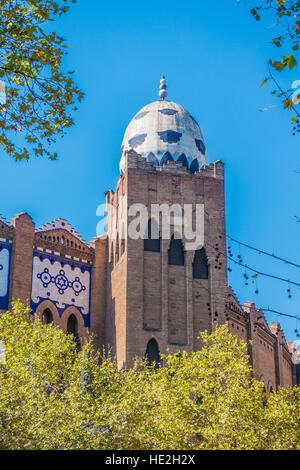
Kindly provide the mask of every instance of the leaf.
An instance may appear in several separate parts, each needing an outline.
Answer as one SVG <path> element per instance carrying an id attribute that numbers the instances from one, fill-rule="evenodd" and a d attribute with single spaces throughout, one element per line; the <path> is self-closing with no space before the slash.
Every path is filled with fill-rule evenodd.
<path id="1" fill-rule="evenodd" d="M 263 82 L 261 85 L 261 88 L 264 87 L 269 79 L 269 77 L 267 77 Z"/>
<path id="2" fill-rule="evenodd" d="M 297 64 L 297 61 L 291 53 L 283 58 L 283 63 L 287 66 L 288 66 L 291 71 Z"/>
<path id="3" fill-rule="evenodd" d="M 53 159 L 57 158 L 55 153 L 49 153 L 49 146 L 54 143 L 58 136 L 64 137 L 64 130 L 74 125 L 72 113 L 78 108 L 74 105 L 82 100 L 83 94 L 75 84 L 71 75 L 63 70 L 62 61 L 69 47 L 59 35 L 51 31 L 49 21 L 54 21 L 62 14 L 67 12 L 69 8 L 77 0 L 33 0 L 12 2 L 7 0 L 0 0 L 1 17 L 0 28 L 0 42 L 2 46 L 0 79 L 0 113 L 6 113 L 6 125 L 2 127 L 3 137 L 1 141 L 5 151 L 17 160 L 26 159 L 33 155 L 45 156 Z M 26 153 L 19 145 L 19 139 L 10 136 L 10 130 L 17 130 L 22 138 L 26 143 Z M 38 142 L 40 146 L 33 148 L 32 144 Z M 2 106 L 5 94 L 5 107 Z"/>
<path id="4" fill-rule="evenodd" d="M 283 105 L 284 109 L 289 109 L 293 108 L 294 104 L 290 99 L 287 99 L 283 100 Z"/>

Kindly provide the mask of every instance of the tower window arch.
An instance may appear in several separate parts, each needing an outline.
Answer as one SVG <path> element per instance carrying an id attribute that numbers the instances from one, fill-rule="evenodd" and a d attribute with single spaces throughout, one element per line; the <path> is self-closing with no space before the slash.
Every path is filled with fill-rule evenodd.
<path id="1" fill-rule="evenodd" d="M 265 384 L 264 383 L 263 390 L 263 406 L 266 406 L 267 404 L 267 392 Z"/>
<path id="2" fill-rule="evenodd" d="M 205 250 L 206 249 L 202 248 L 200 249 L 195 251 L 195 254 L 193 264 L 193 278 L 196 279 L 208 279 L 209 277 L 209 273 L 208 262 Z"/>
<path id="3" fill-rule="evenodd" d="M 156 221 L 153 219 L 149 219 L 148 224 L 146 235 L 146 237 L 144 240 L 144 250 L 147 251 L 156 252 L 160 252 L 160 241 L 159 232 Z"/>
<path id="4" fill-rule="evenodd" d="M 67 332 L 68 334 L 72 334 L 74 336 L 74 340 L 76 344 L 76 349 L 79 351 L 81 348 L 80 340 L 78 332 L 78 321 L 75 315 L 73 314 L 71 314 L 68 319 L 67 324 Z"/>
<path id="5" fill-rule="evenodd" d="M 173 234 L 170 244 L 170 246 L 168 254 L 168 261 L 169 265 L 185 266 L 184 265 L 184 249 L 183 245 L 182 240 L 174 237 L 174 235 Z"/>
<path id="6" fill-rule="evenodd" d="M 71 314 L 68 319 L 67 326 L 67 332 L 74 335 L 78 333 L 78 322 L 76 316 L 73 314 Z"/>
<path id="7" fill-rule="evenodd" d="M 42 315 L 42 319 L 44 324 L 51 324 L 53 321 L 53 316 L 51 310 L 48 308 L 46 308 L 43 313 Z"/>
<path id="8" fill-rule="evenodd" d="M 150 365 L 153 364 L 159 365 L 161 361 L 160 356 L 159 349 L 157 341 L 153 338 L 148 342 L 147 346 L 146 351 L 145 357 L 146 356 L 147 361 Z"/>

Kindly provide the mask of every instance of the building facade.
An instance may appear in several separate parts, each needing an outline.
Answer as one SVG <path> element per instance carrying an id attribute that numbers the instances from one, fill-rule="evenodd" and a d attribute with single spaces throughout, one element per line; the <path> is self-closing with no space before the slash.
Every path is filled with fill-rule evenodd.
<path id="1" fill-rule="evenodd" d="M 205 330 L 211 332 L 218 323 L 228 322 L 231 331 L 249 344 L 249 352 L 252 363 L 269 393 L 280 385 L 290 386 L 296 383 L 296 373 L 292 358 L 295 345 L 286 343 L 283 331 L 278 323 L 267 324 L 263 312 L 250 301 L 241 306 L 227 280 L 224 181 L 224 166 L 221 160 L 207 165 L 205 144 L 198 123 L 186 110 L 174 102 L 166 101 L 166 85 L 162 78 L 160 95 L 163 99 L 145 106 L 132 120 L 127 128 L 121 150 L 120 174 L 115 191 L 106 191 L 106 233 L 87 244 L 65 219 L 58 219 L 37 229 L 28 213 L 17 214 L 10 223 L 0 216 L 0 312 L 9 309 L 11 302 L 18 299 L 31 307 L 32 314 L 40 316 L 46 322 L 54 322 L 66 333 L 73 333 L 79 346 L 92 331 L 98 347 L 109 346 L 116 356 L 119 367 L 130 366 L 134 357 L 147 355 L 151 359 L 159 359 L 159 353 L 196 350 L 200 348 L 199 332 Z M 179 224 L 171 209 L 168 215 L 170 233 L 167 238 L 163 233 L 163 207 L 177 209 L 185 222 L 185 215 L 190 208 L 191 224 L 197 233 L 197 207 L 202 207 L 204 243 L 189 250 L 185 224 Z M 146 223 L 141 237 L 129 236 L 129 228 L 136 221 L 131 207 L 141 207 L 147 210 Z M 151 207 L 159 207 L 158 217 L 152 218 Z"/>

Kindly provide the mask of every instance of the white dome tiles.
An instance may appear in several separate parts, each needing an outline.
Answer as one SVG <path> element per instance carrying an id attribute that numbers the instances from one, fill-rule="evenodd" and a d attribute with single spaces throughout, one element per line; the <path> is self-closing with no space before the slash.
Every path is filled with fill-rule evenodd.
<path id="1" fill-rule="evenodd" d="M 182 164 L 194 172 L 198 170 L 201 166 L 206 164 L 206 150 L 202 134 L 198 124 L 195 120 L 182 106 L 170 101 L 163 100 L 150 103 L 139 111 L 130 122 L 126 130 L 122 144 L 121 151 L 120 171 L 124 171 L 125 161 L 125 151 L 133 149 L 154 166 L 161 166 L 169 160 L 182 161 Z"/>

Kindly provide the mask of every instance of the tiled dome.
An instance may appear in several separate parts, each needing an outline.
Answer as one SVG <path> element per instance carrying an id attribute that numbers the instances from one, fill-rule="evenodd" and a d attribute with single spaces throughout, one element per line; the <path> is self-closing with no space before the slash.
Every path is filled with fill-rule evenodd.
<path id="1" fill-rule="evenodd" d="M 201 166 L 206 164 L 206 149 L 201 131 L 196 121 L 184 108 L 172 101 L 160 100 L 149 104 L 140 110 L 131 121 L 128 126 L 125 133 L 121 149 L 120 171 L 123 172 L 125 164 L 125 151 L 133 149 L 154 166 L 161 166 L 169 160 L 179 161 L 191 171 L 195 173 Z"/>

